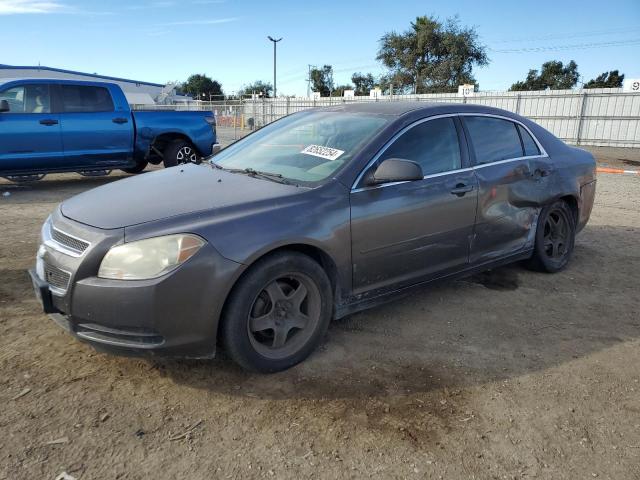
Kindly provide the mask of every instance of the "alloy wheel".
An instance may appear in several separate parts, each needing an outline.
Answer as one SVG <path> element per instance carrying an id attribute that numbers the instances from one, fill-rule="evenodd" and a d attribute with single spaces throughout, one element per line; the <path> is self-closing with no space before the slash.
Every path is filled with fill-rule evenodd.
<path id="1" fill-rule="evenodd" d="M 176 156 L 177 162 L 179 164 L 194 163 L 198 163 L 198 156 L 195 150 L 189 145 L 186 145 L 179 149 Z"/>
<path id="2" fill-rule="evenodd" d="M 283 358 L 296 353 L 299 349 L 303 347 L 314 331 L 320 319 L 321 307 L 321 298 L 319 289 L 309 276 L 299 273 L 292 273 L 285 276 L 281 276 L 268 283 L 259 293 L 254 301 L 249 313 L 247 324 L 249 336 L 253 347 L 262 355 L 271 359 Z"/>
<path id="3" fill-rule="evenodd" d="M 544 225 L 544 251 L 549 258 L 556 260 L 560 260 L 568 254 L 569 250 L 570 237 L 569 219 L 565 211 L 560 209 L 556 209 L 549 212 Z"/>

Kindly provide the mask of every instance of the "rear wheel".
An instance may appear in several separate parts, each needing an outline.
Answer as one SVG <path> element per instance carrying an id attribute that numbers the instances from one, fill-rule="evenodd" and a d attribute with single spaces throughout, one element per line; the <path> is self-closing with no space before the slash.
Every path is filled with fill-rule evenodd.
<path id="1" fill-rule="evenodd" d="M 172 167 L 181 164 L 193 163 L 200 164 L 202 159 L 201 157 L 191 142 L 181 139 L 177 139 L 168 143 L 163 152 L 163 161 L 165 168 Z"/>
<path id="2" fill-rule="evenodd" d="M 534 253 L 528 264 L 531 269 L 544 272 L 555 273 L 565 268 L 569 262 L 574 248 L 575 236 L 575 218 L 573 212 L 567 203 L 563 201 L 558 201 L 542 209 L 538 222 Z"/>
<path id="3" fill-rule="evenodd" d="M 275 254 L 256 263 L 234 288 L 222 318 L 222 339 L 225 349 L 233 360 L 246 369 L 265 373 L 280 371 L 291 367 L 307 358 L 320 343 L 328 327 L 332 310 L 332 300 L 331 285 L 326 274 L 319 264 L 307 256 L 293 252 Z"/>

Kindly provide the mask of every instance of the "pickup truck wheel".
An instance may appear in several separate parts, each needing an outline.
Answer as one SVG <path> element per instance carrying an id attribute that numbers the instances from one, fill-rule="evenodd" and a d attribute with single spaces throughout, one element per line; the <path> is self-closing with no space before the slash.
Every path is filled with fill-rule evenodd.
<path id="1" fill-rule="evenodd" d="M 163 161 L 165 168 L 173 167 L 179 164 L 195 163 L 197 164 L 201 163 L 201 157 L 193 145 L 188 141 L 179 139 L 171 142 L 165 148 L 163 153 L 164 157 Z"/>
<path id="2" fill-rule="evenodd" d="M 145 161 L 140 161 L 142 162 L 137 162 L 135 166 L 133 167 L 122 169 L 124 172 L 132 174 L 136 174 L 141 172 L 145 169 L 149 162 Z"/>
<path id="3" fill-rule="evenodd" d="M 311 258 L 295 252 L 283 252 L 264 258 L 251 267 L 235 287 L 229 298 L 222 317 L 222 340 L 225 350 L 233 360 L 245 369 L 265 373 L 281 371 L 293 366 L 307 358 L 321 342 L 328 327 L 332 312 L 332 296 L 331 283 L 321 266 Z"/>

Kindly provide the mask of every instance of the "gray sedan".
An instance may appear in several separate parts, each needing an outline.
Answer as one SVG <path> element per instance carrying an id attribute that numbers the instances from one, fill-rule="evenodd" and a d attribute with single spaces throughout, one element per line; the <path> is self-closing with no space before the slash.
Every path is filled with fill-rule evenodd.
<path id="1" fill-rule="evenodd" d="M 331 320 L 371 307 L 427 282 L 467 275 L 523 259 L 530 268 L 547 272 L 561 271 L 571 259 L 575 235 L 588 222 L 595 194 L 595 161 L 590 153 L 568 146 L 535 123 L 509 112 L 481 106 L 391 102 L 354 104 L 306 111 L 285 117 L 240 140 L 199 165 L 185 165 L 115 182 L 73 197 L 60 205 L 44 224 L 35 268 L 30 271 L 38 298 L 54 320 L 81 340 L 112 352 L 202 358 L 213 358 L 219 343 L 241 367 L 264 373 L 287 369 L 306 358 L 321 342 Z"/>

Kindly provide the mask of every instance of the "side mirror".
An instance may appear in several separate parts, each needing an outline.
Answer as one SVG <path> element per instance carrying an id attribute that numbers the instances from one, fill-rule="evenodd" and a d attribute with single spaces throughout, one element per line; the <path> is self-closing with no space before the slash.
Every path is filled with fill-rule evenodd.
<path id="1" fill-rule="evenodd" d="M 6 100 L 0 100 L 0 113 L 9 112 L 10 110 L 10 106 L 8 101 Z"/>
<path id="2" fill-rule="evenodd" d="M 419 164 L 410 160 L 395 158 L 391 158 L 383 161 L 370 176 L 367 181 L 367 185 L 376 185 L 394 182 L 422 180 L 424 177 L 423 172 Z"/>

